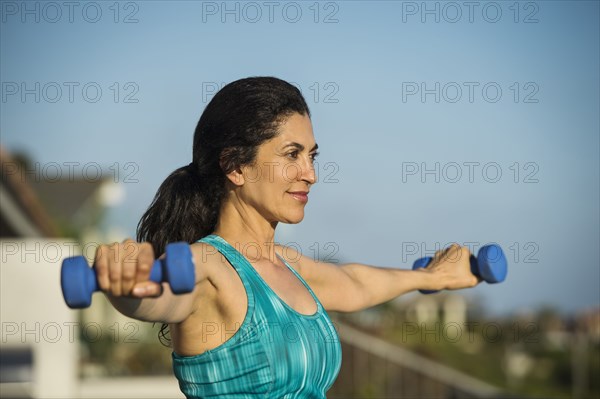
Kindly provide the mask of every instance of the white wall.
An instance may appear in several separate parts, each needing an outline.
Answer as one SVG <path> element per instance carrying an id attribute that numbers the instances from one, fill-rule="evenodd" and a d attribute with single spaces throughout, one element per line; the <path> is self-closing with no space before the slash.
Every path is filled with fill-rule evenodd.
<path id="1" fill-rule="evenodd" d="M 79 353 L 77 313 L 66 306 L 63 299 L 60 284 L 60 271 L 62 258 L 78 254 L 73 240 L 63 239 L 13 239 L 8 238 L 0 240 L 0 306 L 1 338 L 0 343 L 2 350 L 24 348 L 31 348 L 33 353 L 33 383 L 28 387 L 30 396 L 37 398 L 77 398 L 77 376 Z"/>

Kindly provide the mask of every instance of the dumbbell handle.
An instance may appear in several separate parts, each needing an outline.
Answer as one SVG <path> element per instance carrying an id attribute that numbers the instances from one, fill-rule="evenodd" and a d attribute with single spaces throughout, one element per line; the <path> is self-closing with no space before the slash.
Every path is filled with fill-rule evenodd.
<path id="1" fill-rule="evenodd" d="M 149 280 L 156 283 L 160 283 L 167 280 L 163 279 L 166 273 L 163 273 L 163 268 L 166 267 L 164 259 L 156 259 L 153 263 Z M 93 269 L 93 273 L 88 274 L 88 282 L 87 280 L 88 287 L 90 287 L 92 292 L 100 291 L 100 288 L 96 271 L 95 265 L 91 268 Z"/>

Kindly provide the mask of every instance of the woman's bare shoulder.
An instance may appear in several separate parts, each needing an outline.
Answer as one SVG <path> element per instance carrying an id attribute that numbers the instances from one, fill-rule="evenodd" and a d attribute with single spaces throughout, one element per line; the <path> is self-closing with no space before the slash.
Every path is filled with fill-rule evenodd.
<path id="1" fill-rule="evenodd" d="M 227 259 L 213 246 L 204 242 L 196 242 L 190 245 L 197 272 L 197 281 L 208 280 L 211 284 L 217 288 L 220 283 L 233 277 L 232 272 L 235 274 L 235 272 Z"/>

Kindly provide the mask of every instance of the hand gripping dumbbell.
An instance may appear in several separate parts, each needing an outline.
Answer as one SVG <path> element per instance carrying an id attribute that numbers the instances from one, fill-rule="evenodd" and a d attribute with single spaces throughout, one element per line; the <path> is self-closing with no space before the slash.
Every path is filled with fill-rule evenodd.
<path id="1" fill-rule="evenodd" d="M 501 247 L 495 244 L 491 244 L 482 247 L 478 252 L 477 258 L 470 254 L 470 264 L 471 272 L 476 276 L 481 278 L 488 283 L 492 284 L 501 282 L 505 280 L 507 273 L 507 261 Z M 426 267 L 432 259 L 432 257 L 425 257 L 416 260 L 413 265 L 412 270 Z M 418 290 L 424 294 L 429 294 L 439 292 L 435 290 Z"/>
<path id="2" fill-rule="evenodd" d="M 150 280 L 157 283 L 168 282 L 174 294 L 181 294 L 193 291 L 195 284 L 195 269 L 189 244 L 184 242 L 167 244 L 165 259 L 158 259 L 154 261 L 150 276 Z M 90 306 L 93 292 L 100 290 L 95 268 L 90 268 L 84 256 L 73 256 L 65 259 L 62 264 L 61 275 L 61 283 L 63 295 L 66 303 L 70 308 L 84 308 Z"/>

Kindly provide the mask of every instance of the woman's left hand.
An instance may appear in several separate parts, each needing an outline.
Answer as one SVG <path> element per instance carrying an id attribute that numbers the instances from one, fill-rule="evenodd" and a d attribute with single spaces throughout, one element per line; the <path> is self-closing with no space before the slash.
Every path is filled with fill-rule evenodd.
<path id="1" fill-rule="evenodd" d="M 454 244 L 447 248 L 436 252 L 433 258 L 426 268 L 422 269 L 435 275 L 434 279 L 436 287 L 432 288 L 436 290 L 453 290 L 474 287 L 482 280 L 476 276 L 471 271 L 470 263 L 471 253 L 467 247 L 462 247 L 457 244 Z"/>

